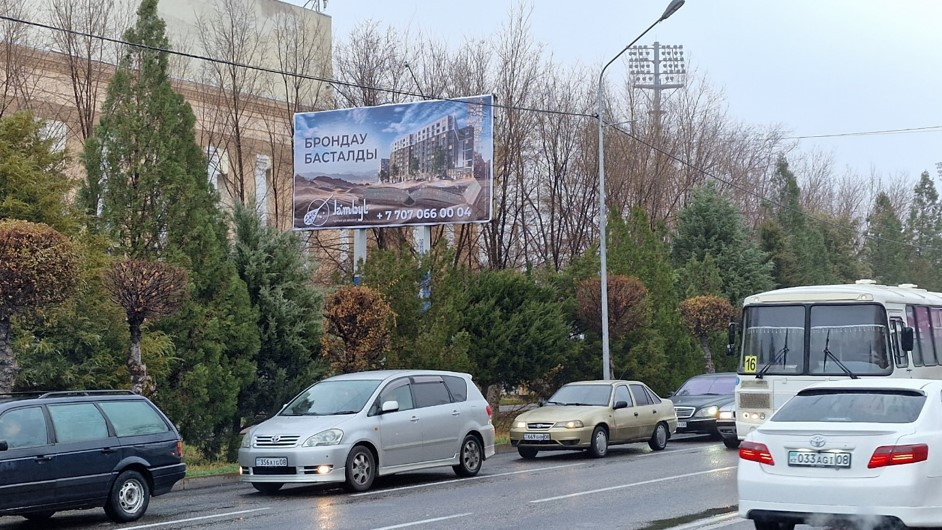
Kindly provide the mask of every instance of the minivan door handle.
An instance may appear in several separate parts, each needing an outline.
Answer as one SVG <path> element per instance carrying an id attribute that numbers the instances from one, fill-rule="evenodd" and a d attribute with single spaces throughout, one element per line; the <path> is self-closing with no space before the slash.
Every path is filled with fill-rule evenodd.
<path id="1" fill-rule="evenodd" d="M 457 416 L 461 414 L 460 411 L 456 410 L 455 409 L 452 413 L 453 416 Z"/>
<path id="2" fill-rule="evenodd" d="M 419 418 L 415 416 L 413 416 L 410 421 L 414 423 L 419 421 Z"/>
<path id="3" fill-rule="evenodd" d="M 48 462 L 52 461 L 52 457 L 50 456 L 45 455 L 41 455 L 36 457 L 35 456 L 35 460 L 40 463 Z"/>

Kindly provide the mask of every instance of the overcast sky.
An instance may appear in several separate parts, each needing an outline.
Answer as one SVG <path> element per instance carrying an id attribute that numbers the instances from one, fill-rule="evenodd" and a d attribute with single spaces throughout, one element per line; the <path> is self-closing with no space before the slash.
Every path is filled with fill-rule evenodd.
<path id="1" fill-rule="evenodd" d="M 733 0 L 689 0 L 677 13 L 650 32 L 639 44 L 683 44 L 690 67 L 706 75 L 711 84 L 724 91 L 732 118 L 756 125 L 779 124 L 795 136 L 803 136 L 897 129 L 937 127 L 927 132 L 801 140 L 801 149 L 832 152 L 839 172 L 847 166 L 865 176 L 873 169 L 883 176 L 905 175 L 914 182 L 925 169 L 937 178 L 936 163 L 942 159 L 942 0 L 795 0 L 779 1 Z M 599 68 L 659 16 L 670 0 L 583 0 L 579 1 L 537 0 L 531 18 L 533 36 L 559 60 Z M 401 29 L 445 39 L 455 48 L 466 39 L 492 36 L 508 19 L 515 0 L 329 0 L 325 13 L 331 16 L 335 42 L 344 39 L 357 24 L 371 18 Z M 626 63 L 614 63 L 605 75 L 618 82 L 626 72 Z"/>

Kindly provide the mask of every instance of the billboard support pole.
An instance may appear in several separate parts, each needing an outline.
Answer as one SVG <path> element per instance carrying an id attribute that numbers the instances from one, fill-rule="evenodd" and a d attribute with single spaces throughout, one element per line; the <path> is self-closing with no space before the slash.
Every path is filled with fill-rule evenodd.
<path id="1" fill-rule="evenodd" d="M 420 257 L 423 257 L 429 253 L 431 245 L 431 226 L 424 225 L 415 227 L 414 232 L 414 237 L 416 245 L 416 250 Z M 428 309 L 431 306 L 428 300 L 430 296 L 430 288 L 431 274 L 427 270 L 420 285 L 419 296 L 423 301 L 423 311 Z"/>
<path id="2" fill-rule="evenodd" d="M 362 264 L 365 263 L 367 251 L 367 230 L 363 228 L 354 229 L 354 266 L 353 268 L 354 272 L 353 281 L 355 285 L 360 285 L 362 270 Z"/>

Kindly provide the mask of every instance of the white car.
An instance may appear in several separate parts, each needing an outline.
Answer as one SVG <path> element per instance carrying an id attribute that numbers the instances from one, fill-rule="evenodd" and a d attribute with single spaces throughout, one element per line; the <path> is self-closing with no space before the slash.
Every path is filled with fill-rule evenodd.
<path id="1" fill-rule="evenodd" d="M 239 454 L 241 481 L 250 483 L 262 493 L 274 493 L 286 483 L 343 483 L 349 491 L 366 491 L 377 476 L 450 465 L 459 476 L 472 476 L 478 473 L 484 460 L 495 453 L 495 434 L 490 407 L 468 374 L 440 371 L 398 370 L 362 372 L 337 376 L 320 381 L 299 394 L 275 416 L 252 428 L 243 439 Z"/>
<path id="2" fill-rule="evenodd" d="M 881 526 L 935 527 L 942 524 L 942 381 L 869 378 L 818 383 L 801 391 L 740 444 L 738 473 L 739 515 L 754 521 L 757 530 L 793 528 L 796 522 L 823 526 L 846 524 L 856 528 Z"/>

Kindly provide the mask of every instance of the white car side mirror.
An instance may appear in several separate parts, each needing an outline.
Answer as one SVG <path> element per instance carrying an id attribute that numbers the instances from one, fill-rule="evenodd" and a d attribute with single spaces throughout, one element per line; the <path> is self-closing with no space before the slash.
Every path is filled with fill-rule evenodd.
<path id="1" fill-rule="evenodd" d="M 384 413 L 394 412 L 399 410 L 399 406 L 398 401 L 393 400 L 383 402 L 381 409 L 381 412 Z"/>

